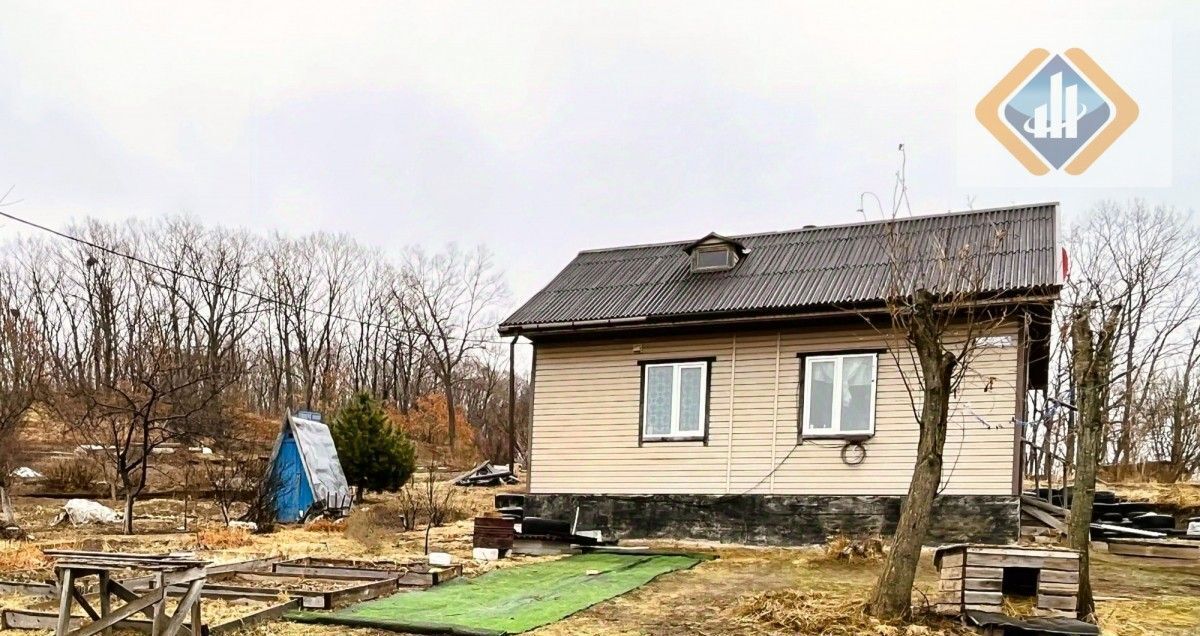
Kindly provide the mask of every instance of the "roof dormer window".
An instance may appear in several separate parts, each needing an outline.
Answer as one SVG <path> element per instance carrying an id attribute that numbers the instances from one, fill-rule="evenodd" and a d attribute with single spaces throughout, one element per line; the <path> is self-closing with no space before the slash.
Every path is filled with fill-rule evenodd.
<path id="1" fill-rule="evenodd" d="M 736 266 L 739 261 L 748 251 L 740 242 L 714 233 L 710 234 L 684 247 L 684 252 L 688 254 L 691 260 L 691 272 L 716 272 L 729 270 Z"/>
<path id="2" fill-rule="evenodd" d="M 697 248 L 692 254 L 692 271 L 709 271 L 731 269 L 735 262 L 735 256 L 732 249 L 724 244 Z"/>

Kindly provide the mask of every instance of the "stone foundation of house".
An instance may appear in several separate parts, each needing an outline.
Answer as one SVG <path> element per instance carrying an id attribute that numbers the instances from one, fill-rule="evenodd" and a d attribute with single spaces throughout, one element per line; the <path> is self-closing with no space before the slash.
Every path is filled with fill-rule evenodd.
<path id="1" fill-rule="evenodd" d="M 579 529 L 599 529 L 623 539 L 697 539 L 750 545 L 798 545 L 820 543 L 838 532 L 853 536 L 877 534 L 892 535 L 898 521 L 902 496 L 741 495 L 728 496 L 663 494 L 651 495 L 606 495 L 528 494 L 525 503 L 525 515 L 572 521 L 579 507 Z M 1019 500 L 1016 496 L 942 495 L 936 500 L 928 544 L 963 542 L 986 543 L 1007 543 L 1016 541 L 1019 533 Z"/>

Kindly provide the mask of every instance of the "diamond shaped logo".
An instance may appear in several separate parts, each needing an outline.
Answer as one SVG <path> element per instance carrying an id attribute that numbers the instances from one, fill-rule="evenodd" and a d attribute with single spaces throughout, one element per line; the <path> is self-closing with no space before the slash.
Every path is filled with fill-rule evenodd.
<path id="1" fill-rule="evenodd" d="M 1034 49 L 1004 77 L 976 106 L 976 117 L 1033 175 L 1044 175 L 1053 170 L 1061 170 L 1072 175 L 1082 174 L 1138 118 L 1138 105 L 1083 50 L 1075 48 L 1060 55 L 1052 55 L 1044 49 Z"/>

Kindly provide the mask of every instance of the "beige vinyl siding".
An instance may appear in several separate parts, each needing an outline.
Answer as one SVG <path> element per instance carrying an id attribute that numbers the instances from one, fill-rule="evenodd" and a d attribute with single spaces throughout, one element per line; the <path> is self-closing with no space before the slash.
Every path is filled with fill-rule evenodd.
<path id="1" fill-rule="evenodd" d="M 530 485 L 531 493 L 645 494 L 656 493 L 728 494 L 732 493 L 901 495 L 907 491 L 918 439 L 912 401 L 897 364 L 912 365 L 908 352 L 870 329 L 753 331 L 537 345 Z M 979 349 L 951 405 L 951 416 L 944 456 L 945 494 L 1011 494 L 1018 357 L 1015 326 L 988 333 L 1013 336 L 1011 347 Z M 797 391 L 800 354 L 888 348 L 896 352 L 879 355 L 874 437 L 865 443 L 867 459 L 858 466 L 847 466 L 840 458 L 843 441 L 807 440 L 797 447 Z M 642 360 L 713 358 L 708 400 L 708 441 L 648 442 L 638 447 Z"/>

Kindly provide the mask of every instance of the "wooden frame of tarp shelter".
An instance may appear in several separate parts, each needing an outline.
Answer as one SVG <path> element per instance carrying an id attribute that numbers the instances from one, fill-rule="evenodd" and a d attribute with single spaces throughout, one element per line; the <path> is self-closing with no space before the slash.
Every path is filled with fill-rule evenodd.
<path id="1" fill-rule="evenodd" d="M 102 633 L 106 634 L 137 614 L 144 614 L 151 619 L 150 636 L 199 636 L 202 629 L 200 598 L 206 577 L 208 561 L 165 555 L 148 555 L 60 550 L 48 550 L 45 554 L 56 559 L 55 573 L 59 603 L 55 636 L 89 636 Z M 137 593 L 114 579 L 113 572 L 123 572 L 130 569 L 150 571 L 154 581 L 151 589 Z M 99 580 L 99 609 L 93 608 L 77 585 L 80 580 L 95 575 Z M 173 614 L 166 613 L 167 590 L 173 586 L 187 586 Z M 77 602 L 92 621 L 72 630 L 71 609 Z M 111 609 L 111 601 L 114 596 L 126 603 L 116 610 Z M 190 629 L 184 622 L 190 617 Z"/>

